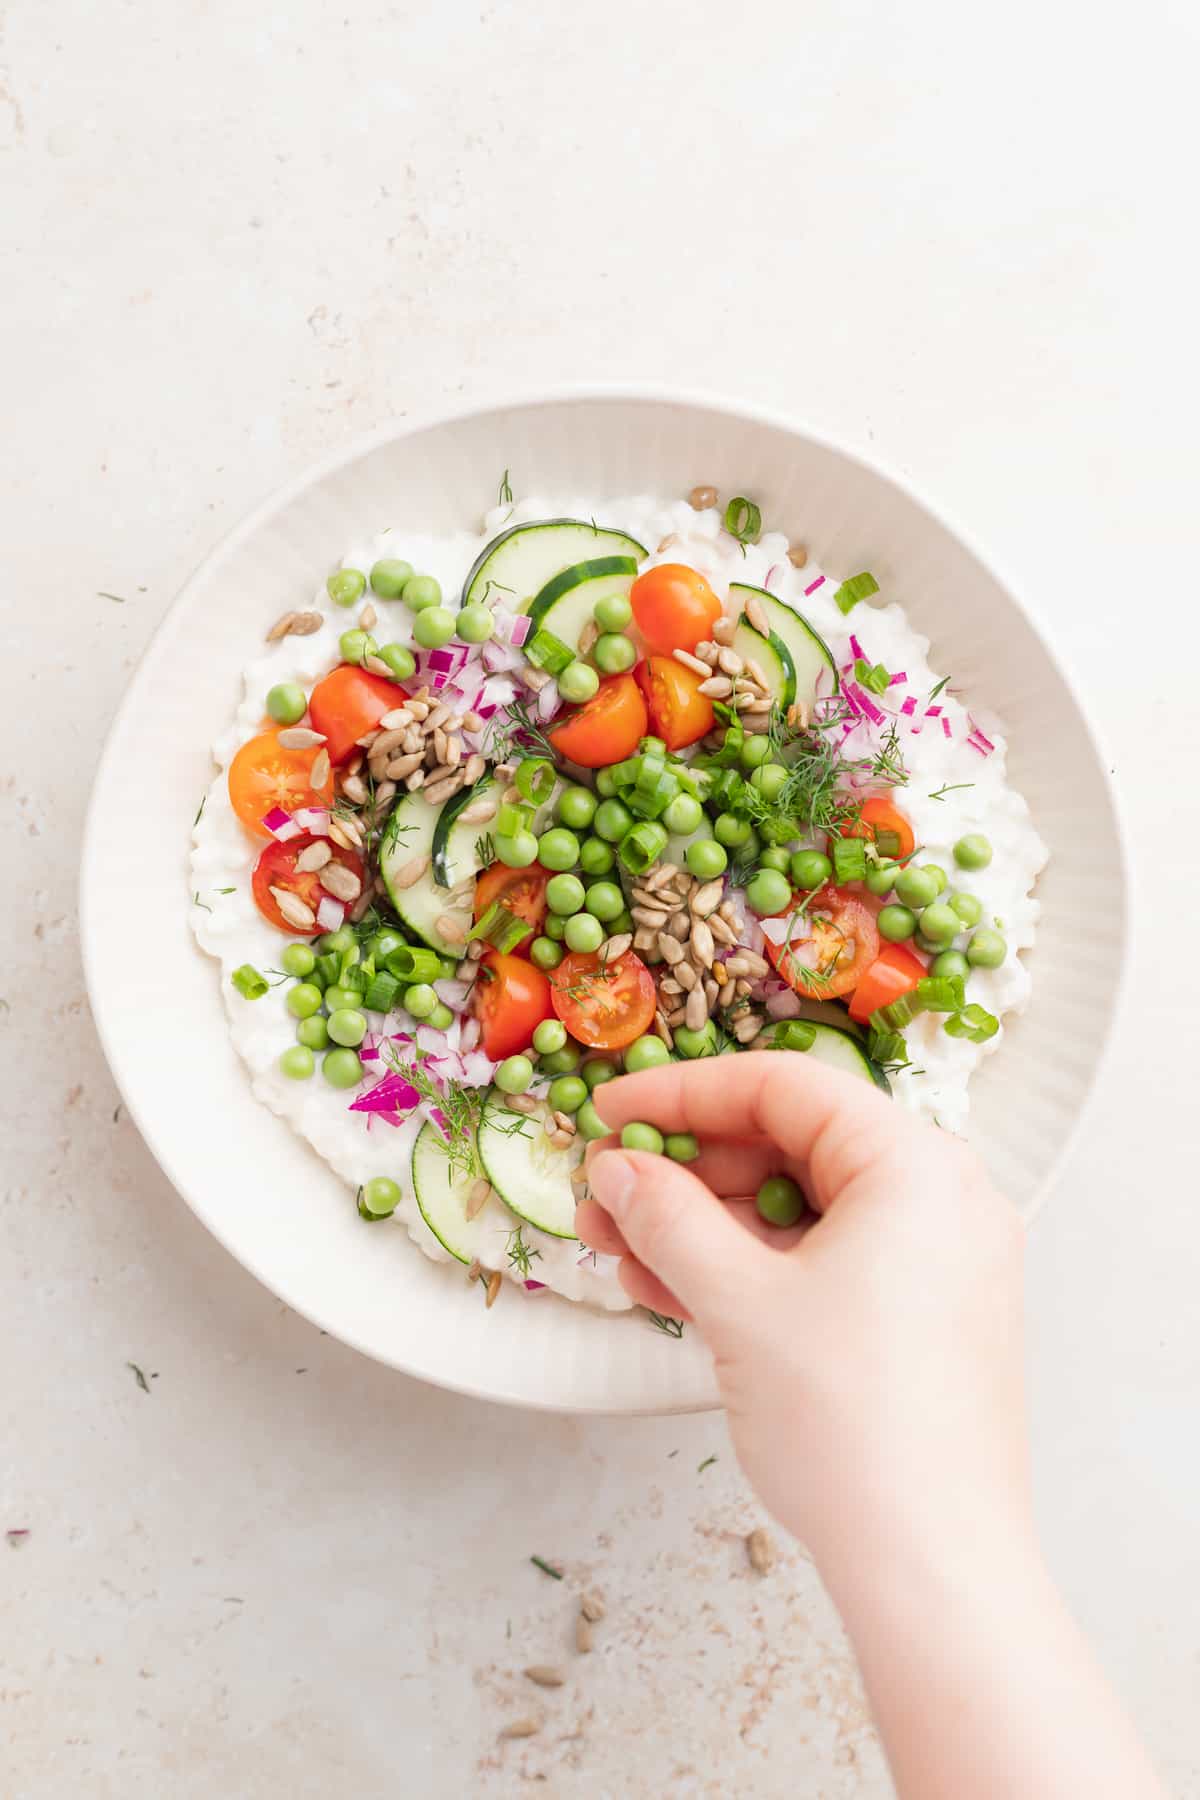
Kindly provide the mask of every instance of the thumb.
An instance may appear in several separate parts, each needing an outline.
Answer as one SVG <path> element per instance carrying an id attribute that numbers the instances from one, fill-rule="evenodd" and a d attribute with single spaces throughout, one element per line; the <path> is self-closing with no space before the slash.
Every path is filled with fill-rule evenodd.
<path id="1" fill-rule="evenodd" d="M 654 1153 L 610 1149 L 589 1159 L 589 1184 L 593 1196 L 617 1224 L 631 1252 L 680 1299 L 702 1328 L 728 1311 L 731 1291 L 743 1301 L 769 1274 L 772 1253 L 741 1226 L 707 1186 L 683 1166 Z"/>

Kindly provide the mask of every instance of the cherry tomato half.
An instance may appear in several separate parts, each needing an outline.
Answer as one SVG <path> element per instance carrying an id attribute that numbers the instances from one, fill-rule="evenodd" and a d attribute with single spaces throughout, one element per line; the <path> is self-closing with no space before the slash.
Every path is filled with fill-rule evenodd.
<path id="1" fill-rule="evenodd" d="M 677 750 L 697 741 L 713 728 L 715 717 L 712 701 L 699 690 L 703 678 L 670 656 L 651 655 L 637 670 L 636 677 L 647 699 L 651 730 L 663 740 L 669 750 Z"/>
<path id="2" fill-rule="evenodd" d="M 878 956 L 880 940 L 874 911 L 856 894 L 829 884 L 821 890 L 804 915 L 813 935 L 784 947 L 767 941 L 766 953 L 781 977 L 799 994 L 815 998 L 837 998 L 852 992 Z M 788 907 L 775 917 L 787 917 L 800 904 L 803 897 L 796 894 Z"/>
<path id="3" fill-rule="evenodd" d="M 376 728 L 384 715 L 402 705 L 407 696 L 405 690 L 394 682 L 353 665 L 341 664 L 313 688 L 309 703 L 309 712 L 313 728 L 324 735 L 331 760 L 337 766 L 350 757 L 359 739 Z"/>
<path id="4" fill-rule="evenodd" d="M 927 972 L 926 967 L 910 949 L 898 942 L 883 945 L 878 956 L 861 978 L 851 998 L 848 1009 L 850 1018 L 860 1023 L 866 1023 L 877 1008 L 889 1004 L 911 990 Z"/>
<path id="5" fill-rule="evenodd" d="M 297 871 L 296 862 L 300 853 L 316 841 L 328 842 L 333 860 L 350 870 L 362 881 L 364 873 L 363 861 L 355 852 L 333 843 L 305 834 L 283 842 L 271 842 L 261 853 L 252 876 L 252 895 L 262 916 L 279 930 L 307 937 L 316 934 L 321 928 L 315 924 L 310 927 L 292 925 L 285 918 L 270 891 L 273 887 L 294 895 L 308 906 L 315 915 L 325 891 L 319 883 L 317 871 Z"/>
<path id="6" fill-rule="evenodd" d="M 637 627 L 651 651 L 669 654 L 675 649 L 694 650 L 696 645 L 710 636 L 713 625 L 722 612 L 721 601 L 702 574 L 683 564 L 668 563 L 651 568 L 635 580 L 629 595 Z"/>
<path id="7" fill-rule="evenodd" d="M 915 847 L 915 837 L 907 820 L 887 796 L 874 796 L 865 801 L 856 820 L 846 822 L 840 829 L 840 835 L 876 839 L 879 832 L 892 832 L 899 842 L 899 847 L 885 852 L 890 860 L 903 860 L 911 856 Z"/>
<path id="8" fill-rule="evenodd" d="M 497 1062 L 530 1048 L 534 1031 L 539 1023 L 554 1016 L 550 984 L 545 974 L 521 957 L 488 950 L 480 960 L 480 972 L 473 990 L 475 1013 L 481 1024 L 482 1046 L 486 1055 Z"/>
<path id="9" fill-rule="evenodd" d="M 509 912 L 528 923 L 533 929 L 512 954 L 527 958 L 534 938 L 540 932 L 547 912 L 546 887 L 552 873 L 536 863 L 522 869 L 495 862 L 479 875 L 473 901 L 473 917 L 478 921 L 494 902 L 502 902 Z"/>
<path id="10" fill-rule="evenodd" d="M 228 784 L 231 803 L 240 821 L 255 836 L 268 839 L 272 834 L 261 822 L 276 807 L 290 814 L 307 807 L 326 807 L 332 802 L 334 791 L 332 770 L 320 788 L 311 784 L 311 769 L 321 747 L 290 750 L 278 744 L 278 731 L 272 730 L 251 738 L 239 749 L 229 767 Z"/>
<path id="11" fill-rule="evenodd" d="M 582 767 L 598 768 L 623 760 L 633 754 L 641 737 L 646 734 L 648 721 L 646 703 L 633 675 L 621 674 L 602 681 L 595 695 L 548 730 L 548 736 L 558 754 Z"/>
<path id="12" fill-rule="evenodd" d="M 656 1012 L 656 992 L 653 978 L 644 963 L 630 950 L 610 962 L 602 962 L 598 953 L 569 953 L 550 975 L 554 1011 L 575 1040 L 591 1048 L 607 1050 L 623 1049 L 646 1031 Z"/>

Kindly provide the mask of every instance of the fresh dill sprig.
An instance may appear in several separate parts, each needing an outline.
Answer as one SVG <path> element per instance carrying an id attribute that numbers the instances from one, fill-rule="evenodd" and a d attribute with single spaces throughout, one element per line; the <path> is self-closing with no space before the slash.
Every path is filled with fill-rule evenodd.
<path id="1" fill-rule="evenodd" d="M 964 790 L 973 787 L 975 783 L 947 784 L 926 796 L 932 800 L 944 800 L 945 796 L 951 792 Z"/>
<path id="2" fill-rule="evenodd" d="M 415 1089 L 424 1105 L 438 1110 L 445 1122 L 440 1131 L 444 1151 L 452 1167 L 464 1175 L 474 1175 L 480 1172 L 476 1136 L 485 1090 L 469 1087 L 451 1078 L 435 1078 L 425 1065 L 425 1052 L 418 1052 L 409 1060 L 402 1059 L 393 1045 L 387 1044 L 383 1056 L 389 1067 Z"/>
<path id="3" fill-rule="evenodd" d="M 492 833 L 486 832 L 476 839 L 474 849 L 476 860 L 481 866 L 488 866 L 496 860 L 496 855 L 494 839 Z"/>
<path id="4" fill-rule="evenodd" d="M 878 750 L 868 769 L 873 778 L 895 786 L 907 784 L 909 780 L 909 772 L 905 763 L 896 726 L 893 722 L 881 738 Z"/>
<path id="5" fill-rule="evenodd" d="M 212 907 L 202 900 L 198 890 L 193 895 L 193 905 L 211 913 L 213 911 Z"/>
<path id="6" fill-rule="evenodd" d="M 511 486 L 509 470 L 506 466 L 499 485 L 497 505 L 511 504 L 513 500 L 513 491 Z"/>
<path id="7" fill-rule="evenodd" d="M 682 1339 L 684 1332 L 684 1325 L 681 1320 L 669 1317 L 647 1309 L 649 1318 L 654 1328 L 668 1336 L 677 1339 Z"/>
<path id="8" fill-rule="evenodd" d="M 510 1266 L 524 1277 L 529 1277 L 533 1260 L 540 1259 L 541 1253 L 539 1249 L 530 1247 L 524 1242 L 522 1225 L 518 1225 L 509 1235 L 506 1250 Z"/>
<path id="9" fill-rule="evenodd" d="M 935 699 L 948 685 L 951 678 L 950 676 L 946 676 L 936 683 L 925 698 L 927 704 Z"/>
<path id="10" fill-rule="evenodd" d="M 526 703 L 515 699 L 507 708 L 508 720 L 501 726 L 499 713 L 494 717 L 486 746 L 488 756 L 494 762 L 521 760 L 532 754 L 554 758 L 554 747 L 538 720 L 532 716 Z"/>
<path id="11" fill-rule="evenodd" d="M 194 818 L 193 827 L 198 824 L 204 812 L 207 799 L 207 793 L 202 798 Z"/>

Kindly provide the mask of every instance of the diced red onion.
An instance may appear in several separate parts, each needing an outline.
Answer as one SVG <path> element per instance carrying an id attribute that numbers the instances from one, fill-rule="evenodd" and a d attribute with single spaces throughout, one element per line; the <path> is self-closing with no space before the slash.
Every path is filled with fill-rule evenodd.
<path id="1" fill-rule="evenodd" d="M 537 697 L 537 717 L 542 722 L 546 722 L 553 718 L 560 706 L 561 700 L 557 683 L 551 679 L 539 690 Z"/>
<path id="2" fill-rule="evenodd" d="M 967 741 L 970 748 L 985 757 L 993 753 L 995 747 L 987 739 L 981 742 L 973 735 Z"/>
<path id="3" fill-rule="evenodd" d="M 597 1253 L 593 1250 L 585 1250 L 577 1260 L 576 1267 L 582 1267 L 590 1261 L 594 1269 L 598 1268 Z"/>
<path id="4" fill-rule="evenodd" d="M 792 1019 L 800 1016 L 803 1009 L 801 998 L 787 987 L 780 992 L 772 995 L 765 1001 L 765 1009 L 769 1017 L 775 1020 Z"/>
<path id="5" fill-rule="evenodd" d="M 807 586 L 804 590 L 805 595 L 808 596 L 815 592 L 820 586 L 824 584 L 826 578 L 822 575 L 816 578 L 812 583 Z"/>
<path id="6" fill-rule="evenodd" d="M 531 1279 L 526 1279 L 524 1283 L 525 1290 L 530 1292 L 539 1291 L 549 1291 L 547 1284 Z"/>
<path id="7" fill-rule="evenodd" d="M 509 627 L 509 642 L 515 647 L 522 647 L 527 640 L 531 629 L 531 620 L 528 615 L 519 614 L 514 616 Z"/>
<path id="8" fill-rule="evenodd" d="M 461 1052 L 462 1080 L 468 1085 L 474 1087 L 485 1087 L 490 1085 L 498 1064 L 481 1050 L 472 1046 Z M 475 1026 L 477 1035 L 478 1026 L 476 1021 L 469 1021 Z M 466 1033 L 464 1026 L 464 1038 Z"/>
<path id="9" fill-rule="evenodd" d="M 900 710 L 902 715 L 910 717 L 915 714 L 918 702 L 914 696 L 909 696 L 903 702 Z"/>
<path id="10" fill-rule="evenodd" d="M 447 1049 L 445 1033 L 427 1025 L 419 1025 L 415 1034 L 415 1040 L 418 1048 L 439 1061 Z"/>
<path id="11" fill-rule="evenodd" d="M 991 754 L 995 749 L 995 745 L 970 715 L 967 716 L 971 728 L 969 741 L 984 754 Z"/>
<path id="12" fill-rule="evenodd" d="M 262 826 L 279 842 L 285 842 L 302 834 L 303 827 L 279 807 L 275 807 L 261 819 Z"/>
<path id="13" fill-rule="evenodd" d="M 513 672 L 521 668 L 524 662 L 524 658 L 519 648 L 501 643 L 494 637 L 482 646 L 481 659 L 484 667 L 491 673 L 506 673 Z"/>
<path id="14" fill-rule="evenodd" d="M 778 917 L 761 920 L 761 928 L 764 938 L 769 942 L 777 947 L 781 947 L 788 941 L 789 931 L 789 917 Z"/>
<path id="15" fill-rule="evenodd" d="M 844 683 L 843 691 L 854 706 L 876 726 L 880 725 L 884 722 L 886 715 L 875 703 L 873 699 L 855 682 Z"/>
<path id="16" fill-rule="evenodd" d="M 842 696 L 854 717 L 856 721 L 861 719 L 862 713 L 855 697 L 854 683 L 844 682 L 842 686 Z"/>
<path id="17" fill-rule="evenodd" d="M 387 1075 L 375 1086 L 351 1102 L 350 1110 L 355 1112 L 384 1114 L 409 1111 L 421 1101 L 418 1091 L 399 1073 L 393 1072 Z"/>
<path id="18" fill-rule="evenodd" d="M 435 993 L 444 1004 L 457 1012 L 461 1009 L 473 984 L 456 978 L 442 978 L 433 983 Z"/>
<path id="19" fill-rule="evenodd" d="M 854 658 L 866 660 L 864 651 L 856 635 L 851 634 L 849 640 L 850 648 Z"/>
<path id="20" fill-rule="evenodd" d="M 336 931 L 344 921 L 346 909 L 344 904 L 330 895 L 323 895 L 316 912 L 316 922 L 322 931 Z"/>
<path id="21" fill-rule="evenodd" d="M 460 1051 L 465 1058 L 469 1053 L 475 1049 L 479 1041 L 481 1027 L 478 1020 L 473 1017 L 465 1017 L 462 1022 L 460 1038 Z"/>
<path id="22" fill-rule="evenodd" d="M 936 717 L 940 716 L 943 710 L 940 705 L 927 707 L 925 711 L 925 717 Z"/>
<path id="23" fill-rule="evenodd" d="M 428 654 L 428 667 L 432 670 L 450 674 L 455 672 L 465 660 L 467 652 L 464 646 L 434 648 Z"/>
<path id="24" fill-rule="evenodd" d="M 360 1060 L 367 1061 L 375 1061 L 380 1059 L 381 1053 L 378 1040 L 372 1034 L 368 1034 L 359 1047 Z"/>
<path id="25" fill-rule="evenodd" d="M 906 685 L 907 680 L 906 672 L 902 671 L 891 675 L 888 686 Z"/>
<path id="26" fill-rule="evenodd" d="M 319 836 L 328 836 L 330 814 L 327 808 L 302 808 L 293 815 L 295 821 L 303 831 Z"/>
<path id="27" fill-rule="evenodd" d="M 944 736 L 949 739 L 953 736 L 949 719 L 944 714 L 941 719 L 941 724 Z"/>
<path id="28" fill-rule="evenodd" d="M 784 566 L 778 563 L 771 566 L 764 578 L 763 584 L 766 589 L 771 589 L 772 583 Z"/>
<path id="29" fill-rule="evenodd" d="M 429 1110 L 430 1117 L 448 1141 L 452 1137 L 449 1122 L 443 1111 L 438 1106 L 432 1106 Z"/>

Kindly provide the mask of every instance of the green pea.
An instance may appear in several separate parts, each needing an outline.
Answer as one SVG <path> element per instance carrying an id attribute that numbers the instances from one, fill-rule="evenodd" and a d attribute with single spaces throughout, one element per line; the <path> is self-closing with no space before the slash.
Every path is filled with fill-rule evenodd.
<path id="1" fill-rule="evenodd" d="M 713 835 L 717 842 L 729 848 L 740 848 L 746 845 L 753 834 L 753 828 L 749 822 L 729 812 L 722 812 L 717 817 L 713 826 Z"/>
<path id="2" fill-rule="evenodd" d="M 496 1069 L 494 1078 L 496 1086 L 503 1092 L 512 1095 L 524 1094 L 528 1089 L 533 1079 L 534 1071 L 533 1064 L 529 1057 L 523 1054 L 516 1054 L 503 1060 Z"/>
<path id="3" fill-rule="evenodd" d="M 464 642 L 473 643 L 484 643 L 491 639 L 495 631 L 495 617 L 491 610 L 481 604 L 469 603 L 458 610 L 456 625 L 458 637 Z"/>
<path id="4" fill-rule="evenodd" d="M 416 668 L 415 658 L 408 647 L 399 643 L 394 642 L 381 646 L 375 653 L 386 665 L 397 681 L 404 681 L 412 677 Z"/>
<path id="5" fill-rule="evenodd" d="M 672 1133 L 666 1135 L 664 1141 L 664 1150 L 667 1157 L 676 1162 L 689 1163 L 697 1159 L 700 1153 L 700 1146 L 694 1134 L 688 1133 Z"/>
<path id="6" fill-rule="evenodd" d="M 588 1098 L 588 1090 L 584 1081 L 575 1074 L 564 1074 L 553 1081 L 548 1091 L 548 1101 L 553 1110 L 571 1114 L 575 1114 Z"/>
<path id="7" fill-rule="evenodd" d="M 790 870 L 790 855 L 784 847 L 772 845 L 761 850 L 758 858 L 761 867 L 777 871 L 786 875 Z"/>
<path id="8" fill-rule="evenodd" d="M 562 915 L 576 914 L 584 904 L 585 890 L 583 882 L 574 874 L 559 874 L 552 877 L 546 888 L 547 903 L 552 912 Z"/>
<path id="9" fill-rule="evenodd" d="M 347 1089 L 358 1084 L 363 1075 L 363 1068 L 356 1049 L 346 1047 L 338 1047 L 327 1052 L 322 1062 L 322 1072 L 326 1080 L 336 1088 Z"/>
<path id="10" fill-rule="evenodd" d="M 545 971 L 549 971 L 557 967 L 563 958 L 563 951 L 560 943 L 548 936 L 540 935 L 534 938 L 529 948 L 529 957 L 534 966 Z"/>
<path id="11" fill-rule="evenodd" d="M 356 948 L 357 941 L 353 930 L 347 926 L 342 926 L 336 930 L 325 934 L 319 939 L 317 947 L 321 954 L 336 954 L 341 955 Z"/>
<path id="12" fill-rule="evenodd" d="M 361 1002 L 361 993 L 355 988 L 338 982 L 326 987 L 323 997 L 325 1005 L 331 1013 L 337 1010 L 357 1008 Z"/>
<path id="13" fill-rule="evenodd" d="M 373 655 L 377 653 L 378 646 L 370 635 L 361 629 L 351 629 L 342 633 L 339 639 L 339 654 L 343 662 L 361 666 L 366 655 Z"/>
<path id="14" fill-rule="evenodd" d="M 675 1049 L 684 1058 L 690 1060 L 717 1054 L 717 1040 L 715 1027 L 710 1019 L 700 1030 L 693 1030 L 685 1026 L 677 1027 L 673 1033 Z"/>
<path id="15" fill-rule="evenodd" d="M 586 830 L 592 823 L 598 804 L 595 794 L 587 787 L 572 784 L 565 787 L 559 796 L 556 805 L 557 816 L 563 825 L 575 831 Z"/>
<path id="16" fill-rule="evenodd" d="M 754 772 L 750 778 L 752 786 L 756 787 L 767 801 L 777 800 L 787 781 L 789 773 L 785 765 L 777 762 L 764 762 Z"/>
<path id="17" fill-rule="evenodd" d="M 439 1002 L 434 988 L 429 983 L 418 983 L 407 988 L 403 994 L 403 1005 L 412 1017 L 419 1020 L 428 1018 L 435 1010 Z"/>
<path id="18" fill-rule="evenodd" d="M 624 896 L 619 886 L 609 881 L 595 881 L 586 890 L 585 903 L 586 909 L 603 923 L 611 923 L 617 919 L 624 909 Z"/>
<path id="19" fill-rule="evenodd" d="M 552 941 L 560 944 L 563 940 L 565 929 L 565 917 L 551 911 L 543 923 L 543 934 Z"/>
<path id="20" fill-rule="evenodd" d="M 745 890 L 747 903 L 753 912 L 761 916 L 769 916 L 781 912 L 788 904 L 793 890 L 786 876 L 777 870 L 763 867 L 759 869 L 748 882 Z"/>
<path id="21" fill-rule="evenodd" d="M 631 621 L 633 616 L 631 603 L 624 595 L 613 594 L 604 597 L 595 604 L 592 614 L 602 633 L 614 633 L 624 631 Z"/>
<path id="22" fill-rule="evenodd" d="M 305 977 L 311 974 L 316 965 L 316 955 L 309 944 L 289 944 L 282 953 L 280 959 L 283 970 L 289 975 L 297 977 Z"/>
<path id="23" fill-rule="evenodd" d="M 497 858 L 507 866 L 515 868 L 529 867 L 538 858 L 538 841 L 531 831 L 521 831 L 512 836 L 497 834 L 493 840 Z"/>
<path id="24" fill-rule="evenodd" d="M 948 879 L 945 871 L 941 866 L 932 864 L 922 864 L 922 868 L 924 873 L 935 881 L 937 894 L 941 894 L 946 888 L 948 884 Z"/>
<path id="25" fill-rule="evenodd" d="M 899 868 L 897 864 L 889 862 L 876 865 L 868 865 L 865 883 L 868 890 L 874 895 L 882 897 L 893 891 Z"/>
<path id="26" fill-rule="evenodd" d="M 972 967 L 987 968 L 998 968 L 1005 961 L 1008 951 L 1006 940 L 999 932 L 986 928 L 975 930 L 969 941 L 966 952 L 967 960 Z"/>
<path id="27" fill-rule="evenodd" d="M 598 919 L 588 912 L 576 912 L 567 919 L 564 937 L 569 949 L 576 952 L 594 952 L 598 950 L 605 937 L 604 928 Z"/>
<path id="28" fill-rule="evenodd" d="M 314 1014 L 300 1021 L 297 1027 L 297 1037 L 300 1044 L 312 1051 L 323 1051 L 328 1047 L 329 1041 L 328 1023 L 325 1017 L 320 1014 Z"/>
<path id="29" fill-rule="evenodd" d="M 616 781 L 611 767 L 603 767 L 596 772 L 595 782 L 596 792 L 603 798 L 613 797 L 617 791 Z"/>
<path id="30" fill-rule="evenodd" d="M 982 870 L 990 864 L 993 856 L 993 849 L 987 837 L 982 834 L 975 833 L 965 835 L 956 842 L 953 848 L 954 858 L 959 867 L 968 870 Z"/>
<path id="31" fill-rule="evenodd" d="M 540 1058 L 540 1069 L 542 1073 L 552 1076 L 556 1076 L 574 1073 L 579 1067 L 581 1052 L 575 1044 L 568 1042 L 559 1050 L 546 1054 Z"/>
<path id="32" fill-rule="evenodd" d="M 590 837 L 582 843 L 579 855 L 580 866 L 587 875 L 601 875 L 607 873 L 613 868 L 615 861 L 615 852 L 612 845 L 597 837 Z"/>
<path id="33" fill-rule="evenodd" d="M 364 593 L 366 586 L 366 578 L 360 571 L 352 569 L 340 569 L 327 576 L 326 590 L 330 599 L 334 604 L 344 607 L 348 607 L 356 602 Z"/>
<path id="34" fill-rule="evenodd" d="M 755 770 L 769 760 L 771 753 L 770 740 L 763 734 L 745 736 L 739 750 L 739 761 L 744 769 Z"/>
<path id="35" fill-rule="evenodd" d="M 590 1099 L 582 1104 L 575 1115 L 575 1122 L 578 1134 L 587 1140 L 593 1141 L 609 1136 L 609 1128 L 601 1119 Z"/>
<path id="36" fill-rule="evenodd" d="M 532 1041 L 534 1049 L 541 1055 L 548 1055 L 560 1050 L 567 1044 L 567 1034 L 565 1026 L 557 1019 L 542 1020 L 534 1030 Z"/>
<path id="37" fill-rule="evenodd" d="M 304 1019 L 319 1011 L 323 1003 L 322 991 L 313 984 L 304 982 L 291 989 L 287 995 L 286 1004 L 292 1015 L 298 1019 Z"/>
<path id="38" fill-rule="evenodd" d="M 591 654 L 598 669 L 607 675 L 624 672 L 633 667 L 637 660 L 637 650 L 629 637 L 620 632 L 602 633 L 595 642 Z"/>
<path id="39" fill-rule="evenodd" d="M 454 1014 L 450 1007 L 443 1002 L 439 1000 L 434 1009 L 428 1016 L 427 1022 L 432 1028 L 443 1031 L 448 1030 L 454 1021 Z"/>
<path id="40" fill-rule="evenodd" d="M 572 703 L 581 703 L 591 699 L 598 690 L 599 677 L 596 671 L 583 661 L 575 659 L 564 668 L 557 677 L 559 692 L 564 699 Z"/>
<path id="41" fill-rule="evenodd" d="M 573 832 L 563 827 L 554 827 L 542 834 L 538 841 L 538 861 L 547 869 L 561 871 L 572 870 L 578 861 L 579 841 Z"/>
<path id="42" fill-rule="evenodd" d="M 366 1182 L 361 1191 L 362 1206 L 374 1217 L 387 1217 L 393 1214 L 401 1202 L 402 1196 L 401 1190 L 396 1182 L 386 1177 L 373 1177 Z"/>
<path id="43" fill-rule="evenodd" d="M 891 904 L 883 907 L 878 915 L 877 924 L 880 935 L 892 942 L 903 942 L 911 938 L 916 931 L 917 921 L 916 915 L 907 907 L 899 904 Z"/>
<path id="44" fill-rule="evenodd" d="M 977 925 L 982 917 L 982 904 L 978 898 L 973 895 L 965 893 L 956 893 L 949 899 L 949 904 L 965 926 L 970 927 Z"/>
<path id="45" fill-rule="evenodd" d="M 910 908 L 919 911 L 929 906 L 935 901 L 938 890 L 935 880 L 926 874 L 922 867 L 908 866 L 901 869 L 895 880 L 895 891 L 900 901 Z"/>
<path id="46" fill-rule="evenodd" d="M 424 649 L 435 649 L 445 646 L 455 635 L 455 616 L 446 608 L 432 604 L 419 612 L 413 623 L 414 640 Z"/>
<path id="47" fill-rule="evenodd" d="M 690 873 L 702 880 L 714 879 L 726 870 L 728 858 L 725 848 L 713 839 L 697 839 L 688 845 L 685 855 L 685 862 Z"/>
<path id="48" fill-rule="evenodd" d="M 759 1214 L 767 1223 L 780 1227 L 789 1227 L 795 1225 L 803 1215 L 805 1208 L 804 1196 L 797 1183 L 789 1177 L 779 1175 L 768 1177 L 761 1185 L 756 1196 L 756 1206 Z"/>
<path id="49" fill-rule="evenodd" d="M 942 950 L 936 957 L 931 966 L 931 974 L 937 977 L 958 977 L 965 980 L 969 973 L 970 966 L 965 955 L 958 950 Z"/>
<path id="50" fill-rule="evenodd" d="M 400 933 L 386 926 L 372 937 L 368 946 L 369 953 L 374 959 L 377 970 L 393 951 L 404 946 L 405 940 Z"/>
<path id="51" fill-rule="evenodd" d="M 282 726 L 294 725 L 302 719 L 307 709 L 307 698 L 302 687 L 295 683 L 282 683 L 270 688 L 266 698 L 266 709 L 270 717 Z"/>
<path id="52" fill-rule="evenodd" d="M 664 1148 L 664 1139 L 662 1133 L 654 1126 L 645 1122 L 634 1121 L 625 1125 L 621 1130 L 620 1139 L 622 1146 L 628 1149 L 662 1155 Z"/>
<path id="53" fill-rule="evenodd" d="M 583 1076 L 590 1091 L 617 1077 L 620 1072 L 616 1064 L 607 1058 L 595 1057 L 586 1062 L 583 1067 Z"/>
<path id="54" fill-rule="evenodd" d="M 932 957 L 941 953 L 946 947 L 946 940 L 934 940 L 927 938 L 923 932 L 918 928 L 913 941 L 917 948 Z"/>
<path id="55" fill-rule="evenodd" d="M 811 849 L 801 849 L 791 855 L 789 865 L 791 877 L 797 888 L 811 890 L 819 887 L 831 879 L 833 871 L 831 860 L 821 852 Z"/>
<path id="56" fill-rule="evenodd" d="M 290 1079 L 302 1080 L 310 1078 L 315 1070 L 315 1059 L 311 1049 L 301 1044 L 296 1044 L 283 1052 L 279 1059 L 279 1067 L 281 1072 Z"/>
<path id="57" fill-rule="evenodd" d="M 670 1052 L 660 1038 L 654 1035 L 643 1035 L 632 1042 L 624 1051 L 624 1067 L 627 1072 L 634 1073 L 662 1065 L 670 1061 Z"/>
<path id="58" fill-rule="evenodd" d="M 600 838 L 614 843 L 619 841 L 634 823 L 633 816 L 623 802 L 615 798 L 604 800 L 598 807 L 593 822 L 593 830 Z"/>
<path id="59" fill-rule="evenodd" d="M 396 599 L 402 595 L 406 585 L 413 576 L 412 564 L 402 559 L 384 558 L 376 561 L 370 571 L 370 585 L 374 593 L 383 599 Z"/>
<path id="60" fill-rule="evenodd" d="M 924 908 L 920 914 L 920 929 L 926 940 L 947 946 L 961 929 L 961 920 L 951 907 L 940 901 Z"/>
<path id="61" fill-rule="evenodd" d="M 363 1040 L 366 1033 L 367 1023 L 364 1014 L 356 1009 L 340 1008 L 331 1013 L 328 1020 L 328 1035 L 335 1044 L 356 1048 Z"/>
<path id="62" fill-rule="evenodd" d="M 403 593 L 404 603 L 415 612 L 435 609 L 446 611 L 442 606 L 442 591 L 439 583 L 435 578 L 425 575 L 411 575 L 404 584 Z"/>
<path id="63" fill-rule="evenodd" d="M 671 834 L 689 835 L 699 827 L 703 816 L 702 808 L 699 801 L 692 794 L 681 793 L 670 801 L 661 815 L 661 822 Z"/>

